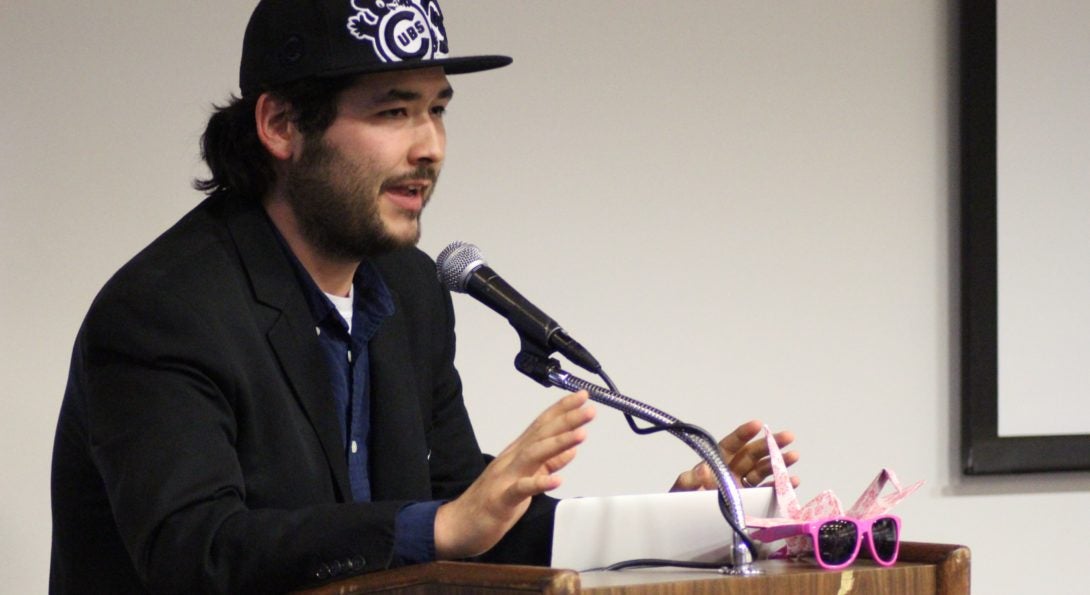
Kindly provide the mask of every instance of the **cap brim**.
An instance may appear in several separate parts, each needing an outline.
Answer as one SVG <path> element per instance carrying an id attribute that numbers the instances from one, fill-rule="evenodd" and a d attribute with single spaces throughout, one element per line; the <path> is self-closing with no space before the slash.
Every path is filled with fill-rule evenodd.
<path id="1" fill-rule="evenodd" d="M 514 61 L 511 57 L 499 55 L 480 55 L 424 60 L 420 60 L 359 65 L 327 71 L 316 75 L 323 78 L 360 74 L 400 71 L 440 67 L 449 75 L 462 74 L 492 70 L 510 65 Z"/>
<path id="2" fill-rule="evenodd" d="M 442 63 L 442 66 L 447 74 L 461 74 L 477 72 L 495 69 L 510 65 L 513 61 L 511 57 L 499 55 L 485 55 L 479 56 L 456 57 L 431 61 L 433 65 L 437 62 Z"/>

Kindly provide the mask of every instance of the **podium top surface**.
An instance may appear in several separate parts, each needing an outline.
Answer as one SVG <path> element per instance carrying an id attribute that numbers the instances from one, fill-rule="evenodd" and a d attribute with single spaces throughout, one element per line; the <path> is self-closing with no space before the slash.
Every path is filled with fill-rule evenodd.
<path id="1" fill-rule="evenodd" d="M 838 571 L 823 570 L 812 561 L 770 560 L 756 563 L 765 573 L 750 577 L 726 576 L 710 571 L 656 569 L 577 573 L 573 571 L 538 567 L 439 562 L 352 577 L 303 592 L 313 595 L 350 595 L 356 593 L 401 593 L 405 594 L 464 593 L 518 594 L 537 593 L 552 595 L 582 594 L 605 595 L 675 594 L 744 595 L 787 593 L 834 595 L 841 593 L 926 594 L 960 595 L 969 593 L 969 550 L 963 546 L 904 542 L 899 560 L 893 567 L 883 568 L 867 560 L 859 560 L 849 568 Z"/>

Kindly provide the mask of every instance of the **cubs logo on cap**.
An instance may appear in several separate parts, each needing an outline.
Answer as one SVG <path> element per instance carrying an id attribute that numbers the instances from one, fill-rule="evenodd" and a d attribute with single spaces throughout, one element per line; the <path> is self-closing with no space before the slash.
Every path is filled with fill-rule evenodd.
<path id="1" fill-rule="evenodd" d="M 348 19 L 347 28 L 355 38 L 371 43 L 378 58 L 386 63 L 417 59 L 423 60 L 446 57 L 449 52 L 442 12 L 437 2 L 416 0 L 353 0 L 351 4 L 359 12 Z"/>
<path id="2" fill-rule="evenodd" d="M 512 63 L 510 57 L 495 55 L 451 57 L 444 15 L 437 0 L 261 0 L 252 15 L 244 38 L 239 82 L 243 96 L 249 96 L 282 84 L 309 77 L 329 77 L 428 67 L 442 67 L 447 74 L 458 74 L 498 68 Z"/>

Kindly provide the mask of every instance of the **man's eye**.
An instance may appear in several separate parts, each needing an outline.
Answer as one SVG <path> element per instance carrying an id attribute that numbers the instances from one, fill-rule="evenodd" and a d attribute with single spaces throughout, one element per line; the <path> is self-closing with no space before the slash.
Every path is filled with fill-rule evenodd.
<path id="1" fill-rule="evenodd" d="M 447 113 L 447 106 L 434 106 L 431 111 L 433 115 L 441 117 Z"/>
<path id="2" fill-rule="evenodd" d="M 379 114 L 382 116 L 392 118 L 396 118 L 403 117 L 408 114 L 406 108 L 395 108 L 393 109 L 385 110 Z"/>

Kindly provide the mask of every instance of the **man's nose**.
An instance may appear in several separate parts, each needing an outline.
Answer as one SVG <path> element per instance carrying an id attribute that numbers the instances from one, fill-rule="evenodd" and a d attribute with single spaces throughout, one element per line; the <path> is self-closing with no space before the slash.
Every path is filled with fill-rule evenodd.
<path id="1" fill-rule="evenodd" d="M 409 156 L 410 164 L 415 166 L 422 164 L 438 164 L 442 162 L 445 156 L 445 130 L 441 121 L 430 119 L 415 127 L 415 134 Z"/>

